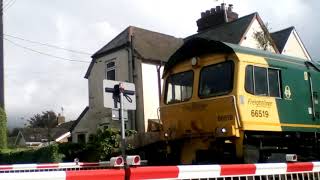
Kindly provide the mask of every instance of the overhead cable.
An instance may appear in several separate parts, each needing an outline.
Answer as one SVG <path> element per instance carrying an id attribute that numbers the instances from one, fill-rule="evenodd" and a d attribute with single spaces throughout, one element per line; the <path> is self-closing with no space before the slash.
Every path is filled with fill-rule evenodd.
<path id="1" fill-rule="evenodd" d="M 11 38 L 13 38 L 18 39 L 24 41 L 35 44 L 39 44 L 40 45 L 49 47 L 58 49 L 67 51 L 80 54 L 91 55 L 90 53 L 76 50 L 64 48 L 65 47 L 61 47 L 54 45 L 46 43 L 44 43 L 36 41 L 30 40 L 23 38 L 7 34 L 5 34 L 3 35 Z"/>
<path id="2" fill-rule="evenodd" d="M 91 62 L 83 60 L 71 59 L 62 57 L 54 55 L 44 52 L 36 50 L 33 49 L 19 44 L 13 41 L 6 38 L 3 39 L 5 40 L 16 46 L 24 49 L 27 50 L 40 54 L 54 58 L 61 60 L 74 62 L 89 63 Z"/>

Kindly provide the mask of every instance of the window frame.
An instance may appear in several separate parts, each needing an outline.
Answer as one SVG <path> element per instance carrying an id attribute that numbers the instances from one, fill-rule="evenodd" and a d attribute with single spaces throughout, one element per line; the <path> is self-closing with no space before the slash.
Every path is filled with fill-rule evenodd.
<path id="1" fill-rule="evenodd" d="M 105 76 L 104 78 L 107 80 L 113 80 L 113 79 L 108 79 L 107 73 L 114 70 L 114 79 L 115 80 L 117 79 L 116 66 L 117 68 L 116 63 L 116 58 L 115 58 L 105 61 L 104 69 L 105 71 L 104 77 Z M 109 65 L 110 63 L 114 63 L 114 66 L 110 67 L 108 67 L 108 63 Z"/>
<path id="2" fill-rule="evenodd" d="M 245 67 L 245 81 L 244 86 L 245 92 L 250 94 L 252 95 L 264 97 L 270 97 L 278 99 L 282 99 L 283 96 L 282 91 L 282 81 L 281 70 L 280 68 L 272 67 L 265 67 L 257 66 L 250 64 Z M 267 95 L 263 95 L 255 94 L 255 87 L 256 89 L 255 80 L 255 75 L 254 71 L 255 67 L 264 68 L 267 70 L 267 87 L 268 93 Z M 276 70 L 277 72 L 278 86 L 278 90 L 279 96 L 270 96 L 270 91 L 269 74 L 269 69 Z M 252 68 L 252 79 L 253 89 L 253 93 L 249 92 L 246 87 L 246 82 L 247 68 L 251 66 Z"/>
<path id="3" fill-rule="evenodd" d="M 171 74 L 166 78 L 165 85 L 165 89 L 164 104 L 169 105 L 181 103 L 185 102 L 190 101 L 191 98 L 192 100 L 194 89 L 194 71 L 192 70 L 188 70 L 186 71 L 182 71 L 177 73 Z M 191 72 L 192 74 L 192 85 L 191 96 L 187 99 L 184 100 L 184 101 L 169 103 L 167 102 L 168 88 L 168 81 L 169 77 L 176 75 L 178 75 L 184 73 L 188 73 L 186 72 Z"/>
<path id="4" fill-rule="evenodd" d="M 222 96 L 230 94 L 233 90 L 234 89 L 235 71 L 235 64 L 233 60 L 225 60 L 227 61 L 223 61 L 215 64 L 212 64 L 205 66 L 202 67 L 199 72 L 198 89 L 198 97 L 201 99 L 203 99 L 215 97 Z M 231 85 L 231 90 L 226 93 L 217 95 L 203 96 L 200 95 L 200 88 L 201 82 L 200 84 L 201 78 L 201 73 L 203 69 L 209 67 L 214 66 L 225 63 L 229 63 L 230 61 L 232 64 L 232 77 L 231 81 L 232 81 L 231 83 L 232 87 Z"/>

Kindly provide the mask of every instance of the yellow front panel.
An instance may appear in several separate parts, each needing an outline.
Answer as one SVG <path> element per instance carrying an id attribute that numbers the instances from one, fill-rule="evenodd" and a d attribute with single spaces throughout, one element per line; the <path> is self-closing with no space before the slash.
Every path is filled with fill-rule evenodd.
<path id="1" fill-rule="evenodd" d="M 224 96 L 226 97 L 213 98 L 202 101 L 196 101 L 173 105 L 167 105 L 161 109 L 161 115 L 163 123 L 164 131 L 169 132 L 172 137 L 179 137 L 188 135 L 193 134 L 210 134 L 216 136 L 235 136 L 236 132 L 233 130 L 237 127 L 236 120 L 236 113 L 233 98 L 232 96 Z M 227 132 L 225 133 L 221 133 L 223 127 Z"/>

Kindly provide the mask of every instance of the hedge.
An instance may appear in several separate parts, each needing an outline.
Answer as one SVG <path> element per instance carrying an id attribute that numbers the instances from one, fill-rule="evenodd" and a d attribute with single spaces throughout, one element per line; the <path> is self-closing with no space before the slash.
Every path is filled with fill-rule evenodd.
<path id="1" fill-rule="evenodd" d="M 7 120 L 5 111 L 0 107 L 0 149 L 5 149 L 7 146 Z"/>
<path id="2" fill-rule="evenodd" d="M 30 149 L 21 151 L 16 151 L 12 150 L 12 151 L 1 152 L 0 155 L 0 164 L 7 164 L 36 163 L 44 163 L 61 162 L 63 157 L 63 155 L 59 153 L 58 145 L 52 145 L 50 146 L 41 148 L 37 150 Z"/>

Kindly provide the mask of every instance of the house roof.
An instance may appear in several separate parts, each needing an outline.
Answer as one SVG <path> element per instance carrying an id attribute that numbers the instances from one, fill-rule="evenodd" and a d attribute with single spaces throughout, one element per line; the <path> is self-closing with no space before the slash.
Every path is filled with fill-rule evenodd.
<path id="1" fill-rule="evenodd" d="M 222 24 L 218 26 L 214 26 L 214 27 L 202 32 L 200 32 L 191 36 L 187 37 L 186 40 L 199 37 L 200 38 L 204 38 L 218 41 L 222 41 L 231 43 L 235 44 L 239 44 L 242 38 L 243 37 L 254 18 L 256 17 L 257 13 L 253 13 L 248 15 L 247 15 L 230 22 Z"/>
<path id="2" fill-rule="evenodd" d="M 26 142 L 43 142 L 44 139 L 48 140 L 48 134 L 50 134 L 50 138 L 55 139 L 59 137 L 69 131 L 69 129 L 61 128 L 53 128 L 49 130 L 46 128 L 22 128 L 19 134 L 21 134 Z"/>
<path id="3" fill-rule="evenodd" d="M 77 125 L 87 112 L 89 109 L 89 108 L 87 105 L 84 110 L 83 110 L 79 116 L 74 122 L 69 129 L 70 132 L 72 132 Z"/>
<path id="4" fill-rule="evenodd" d="M 271 33 L 271 36 L 275 43 L 279 51 L 282 52 L 291 33 L 294 29 L 294 28 L 292 25 L 291 27 Z"/>
<path id="5" fill-rule="evenodd" d="M 228 43 L 236 44 L 240 44 L 241 42 L 244 38 L 249 29 L 249 28 L 254 20 L 257 19 L 257 20 L 261 26 L 262 29 L 266 32 L 268 32 L 268 30 L 257 12 L 250 14 L 242 17 L 230 22 L 222 24 L 218 26 L 215 26 L 207 30 L 193 35 L 186 38 L 184 39 L 187 40 L 194 38 L 203 38 L 211 40 L 227 42 Z M 271 43 L 276 53 L 277 52 L 278 54 L 278 50 L 275 44 L 271 38 Z"/>
<path id="6" fill-rule="evenodd" d="M 144 60 L 159 61 L 166 61 L 169 59 L 170 55 L 174 53 L 176 49 L 178 49 L 183 43 L 183 39 L 168 35 L 148 30 L 132 26 L 130 26 L 127 28 L 112 40 L 106 45 L 95 53 L 92 57 L 93 58 L 84 78 L 88 78 L 90 74 L 96 59 L 110 53 L 125 47 L 130 47 L 132 40 L 132 47 L 134 51 L 134 55 Z"/>
<path id="7" fill-rule="evenodd" d="M 75 122 L 76 121 L 69 121 L 64 123 L 63 123 L 57 126 L 57 128 L 61 128 L 68 129 L 69 130 Z"/>
<path id="8" fill-rule="evenodd" d="M 164 68 L 164 75 L 173 67 L 177 64 L 190 58 L 199 56 L 204 54 L 233 53 L 243 53 L 262 56 L 268 59 L 279 59 L 288 60 L 284 62 L 292 62 L 295 64 L 305 65 L 305 62 L 300 58 L 283 55 L 278 54 L 266 51 L 250 48 L 234 44 L 217 41 L 209 39 L 201 38 L 192 38 L 185 42 L 170 58 L 166 64 Z M 311 62 L 307 62 L 315 67 L 320 69 L 320 66 Z"/>

